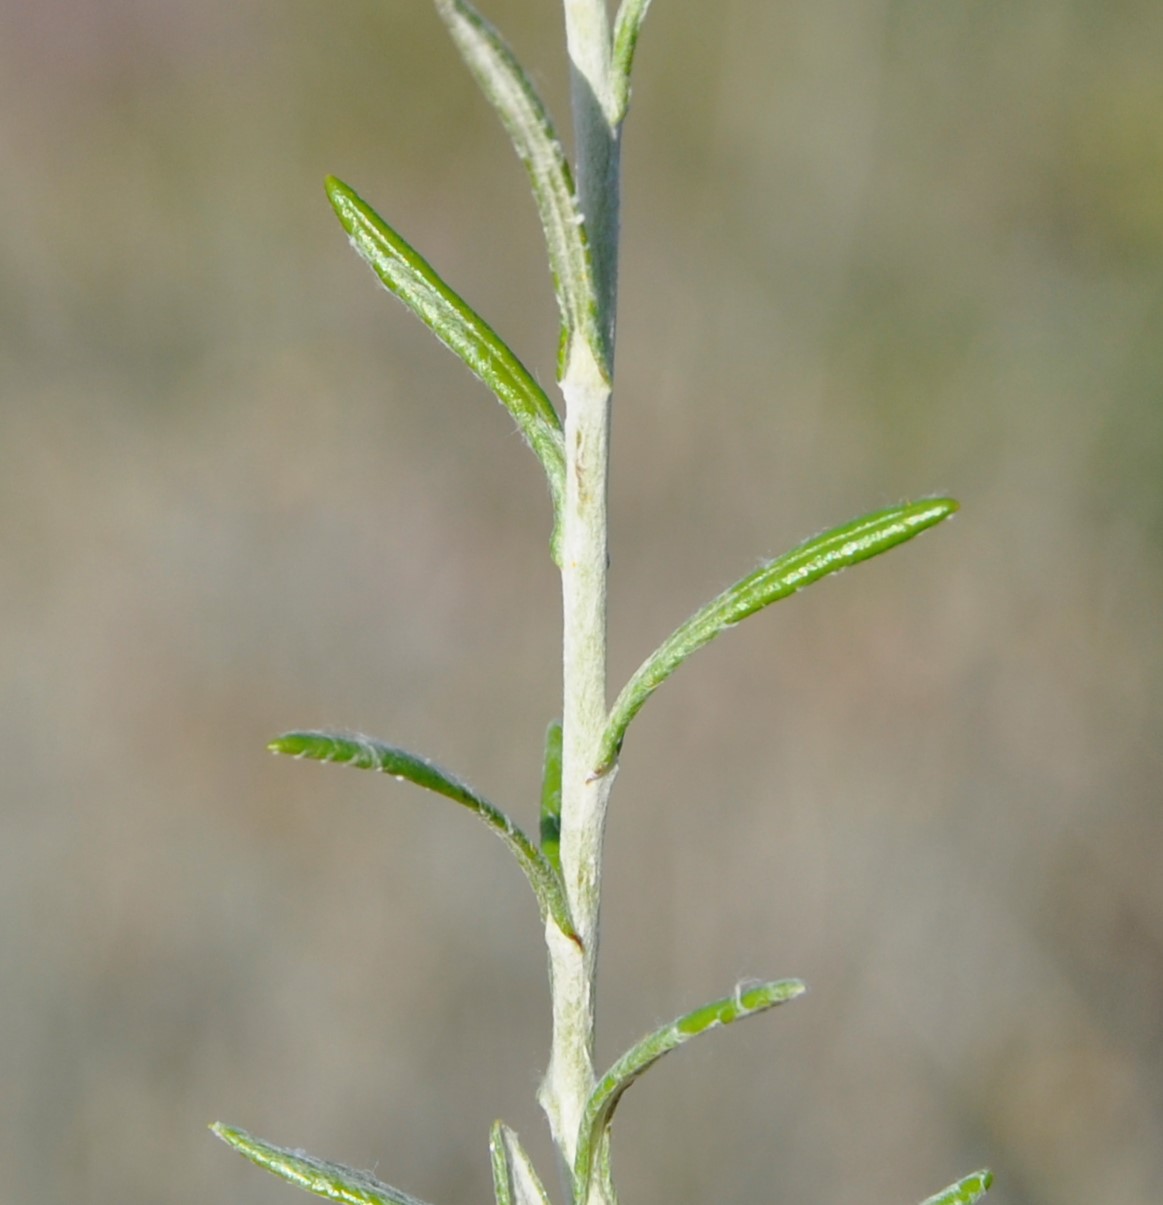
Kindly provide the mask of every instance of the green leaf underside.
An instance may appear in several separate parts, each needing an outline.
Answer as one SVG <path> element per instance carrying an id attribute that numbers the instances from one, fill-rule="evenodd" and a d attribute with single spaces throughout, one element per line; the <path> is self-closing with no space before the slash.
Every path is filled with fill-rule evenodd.
<path id="1" fill-rule="evenodd" d="M 511 1176 L 511 1165 L 505 1140 L 506 1127 L 499 1121 L 495 1121 L 490 1134 L 490 1154 L 496 1205 L 514 1205 L 514 1192 Z"/>
<path id="2" fill-rule="evenodd" d="M 257 1165 L 289 1182 L 326 1199 L 346 1205 L 425 1205 L 419 1199 L 379 1182 L 370 1173 L 317 1159 L 301 1151 L 293 1151 L 264 1142 L 243 1131 L 215 1123 L 211 1128 L 215 1134 Z"/>
<path id="3" fill-rule="evenodd" d="M 613 1181 L 610 1147 L 610 1130 L 608 1126 L 600 1141 L 596 1164 L 595 1174 L 604 1196 L 605 1201 L 612 1202 L 617 1205 L 617 1195 Z"/>
<path id="4" fill-rule="evenodd" d="M 600 1080 L 590 1097 L 579 1130 L 574 1172 L 575 1200 L 585 1201 L 601 1144 L 621 1097 L 630 1085 L 663 1056 L 680 1045 L 712 1029 L 764 1011 L 799 996 L 807 989 L 800 980 L 790 979 L 770 982 L 748 988 L 740 987 L 730 996 L 706 1005 L 677 1019 L 644 1038 L 619 1059 Z"/>
<path id="5" fill-rule="evenodd" d="M 652 0 L 622 0 L 615 19 L 613 39 L 613 62 L 616 73 L 617 119 L 619 123 L 625 119 L 628 110 L 630 97 L 630 83 L 634 56 L 641 25 Z"/>
<path id="6" fill-rule="evenodd" d="M 929 499 L 872 513 L 807 541 L 733 584 L 680 626 L 637 670 L 616 699 L 604 732 L 595 774 L 606 772 L 618 756 L 628 726 L 648 698 L 687 658 L 737 622 L 825 577 L 884 552 L 908 540 L 952 515 L 959 507 L 953 499 Z"/>
<path id="7" fill-rule="evenodd" d="M 436 7 L 479 86 L 497 112 L 527 172 L 546 239 L 551 271 L 563 327 L 559 378 L 563 376 L 574 337 L 583 338 L 608 380 L 608 360 L 598 335 L 597 308 L 586 231 L 565 153 L 544 105 L 517 59 L 495 28 L 466 0 L 436 0 Z"/>
<path id="8" fill-rule="evenodd" d="M 543 915 L 550 915 L 564 934 L 575 941 L 580 941 L 574 928 L 560 878 L 547 858 L 506 814 L 462 781 L 426 759 L 361 735 L 316 731 L 301 731 L 282 734 L 267 746 L 273 752 L 302 759 L 333 762 L 388 774 L 400 781 L 407 781 L 457 802 L 477 815 L 504 843 L 520 864 L 534 891 Z"/>
<path id="9" fill-rule="evenodd" d="M 559 875 L 561 874 L 560 849 L 562 776 L 562 726 L 560 721 L 553 721 L 547 729 L 540 812 L 540 841 L 542 851 Z"/>
<path id="10" fill-rule="evenodd" d="M 549 1198 L 531 1162 L 520 1144 L 517 1134 L 502 1122 L 496 1121 L 489 1136 L 496 1205 L 550 1205 Z"/>
<path id="11" fill-rule="evenodd" d="M 983 1197 L 991 1186 L 993 1181 L 992 1173 L 988 1170 L 981 1170 L 968 1176 L 937 1194 L 925 1200 L 921 1205 L 973 1205 Z"/>
<path id="12" fill-rule="evenodd" d="M 522 434 L 541 461 L 546 473 L 557 519 L 564 501 L 564 439 L 560 420 L 550 400 L 518 358 L 490 326 L 444 282 L 435 269 L 349 187 L 332 176 L 326 182 L 328 196 L 357 253 L 368 263 L 388 290 L 404 303 L 490 390 L 509 411 Z"/>

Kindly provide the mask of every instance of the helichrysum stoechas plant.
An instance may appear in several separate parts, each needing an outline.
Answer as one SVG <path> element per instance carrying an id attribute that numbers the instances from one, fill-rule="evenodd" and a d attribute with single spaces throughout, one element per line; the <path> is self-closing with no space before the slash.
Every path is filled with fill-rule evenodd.
<path id="1" fill-rule="evenodd" d="M 737 581 L 674 631 L 642 664 L 609 705 L 606 680 L 607 480 L 618 266 L 620 133 L 629 108 L 631 64 L 649 0 L 622 0 L 611 28 L 604 0 L 564 0 L 576 157 L 572 171 L 546 110 L 518 61 L 493 27 L 465 0 L 435 0 L 436 7 L 472 73 L 500 117 L 527 171 L 544 232 L 561 321 L 557 373 L 564 417 L 505 341 L 354 190 L 332 177 L 327 194 L 354 247 L 388 288 L 490 389 L 509 412 L 546 473 L 552 507 L 551 554 L 561 573 L 563 601 L 563 718 L 547 734 L 538 842 L 526 835 L 507 814 L 459 778 L 423 758 L 367 737 L 328 732 L 288 732 L 270 745 L 278 753 L 381 771 L 449 798 L 477 815 L 510 849 L 534 891 L 543 918 L 552 996 L 552 1042 L 539 1096 L 559 1158 L 564 1195 L 572 1205 L 611 1205 L 616 1200 L 609 1150 L 614 1113 L 626 1089 L 666 1053 L 704 1032 L 792 1001 L 806 989 L 796 978 L 741 986 L 646 1036 L 601 1074 L 593 1063 L 602 843 L 606 810 L 629 725 L 651 694 L 691 655 L 731 625 L 826 576 L 892 548 L 948 518 L 958 507 L 951 499 L 931 498 L 882 509 L 817 536 Z M 234 1128 L 216 1124 L 214 1132 L 257 1164 L 320 1196 L 354 1205 L 416 1205 L 415 1199 L 367 1174 L 269 1144 Z M 497 1205 L 547 1205 L 552 1198 L 512 1130 L 497 1121 L 490 1137 Z M 984 1196 L 992 1177 L 982 1170 L 932 1196 L 925 1205 L 968 1205 Z"/>

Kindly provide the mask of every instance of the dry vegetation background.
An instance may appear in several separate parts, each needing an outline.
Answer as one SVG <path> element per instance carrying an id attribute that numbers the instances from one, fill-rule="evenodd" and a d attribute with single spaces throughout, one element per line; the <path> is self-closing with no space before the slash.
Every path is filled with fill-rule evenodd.
<path id="1" fill-rule="evenodd" d="M 997 1169 L 996 1205 L 1154 1205 L 1163 1181 L 1163 627 L 1163 4 L 1146 0 L 656 0 L 643 37 L 626 151 L 624 272 L 613 495 L 612 671 L 616 685 L 681 618 L 760 558 L 864 509 L 938 490 L 963 500 L 957 522 L 748 623 L 681 671 L 632 728 L 610 825 L 600 1053 L 606 1062 L 642 1031 L 753 976 L 801 975 L 814 989 L 804 1002 L 678 1053 L 629 1095 L 614 1143 L 625 1202 L 907 1205 L 984 1162 Z M 438 758 L 534 825 L 541 736 L 557 705 L 558 606 L 541 472 L 499 406 L 391 300 L 349 251 L 320 188 L 332 170 L 372 199 L 551 381 L 556 321 L 535 218 L 520 169 L 425 0 L 4 0 L 0 13 L 0 1193 L 3 1205 L 181 1205 L 302 1200 L 219 1146 L 204 1128 L 215 1117 L 362 1167 L 441 1205 L 490 1199 L 486 1128 L 502 1115 L 550 1165 L 533 1094 L 548 1044 L 545 968 L 532 898 L 501 846 L 451 805 L 370 775 L 271 760 L 264 740 L 287 727 L 332 724 L 364 730 Z M 561 116 L 566 113 L 556 0 L 488 0 Z"/>

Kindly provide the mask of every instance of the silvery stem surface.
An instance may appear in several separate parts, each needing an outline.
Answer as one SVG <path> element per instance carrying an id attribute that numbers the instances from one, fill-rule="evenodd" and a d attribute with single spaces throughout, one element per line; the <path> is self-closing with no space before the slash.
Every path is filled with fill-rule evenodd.
<path id="1" fill-rule="evenodd" d="M 607 364 L 601 366 L 583 344 L 570 357 L 560 384 L 565 401 L 566 482 L 561 551 L 563 602 L 563 717 L 561 859 L 567 895 L 582 948 L 547 924 L 553 1003 L 553 1039 L 551 1057 L 540 1095 L 562 1157 L 571 1167 L 576 1153 L 578 1128 L 595 1081 L 593 1047 L 600 896 L 601 853 L 606 807 L 615 772 L 594 775 L 607 715 L 606 662 L 607 513 L 612 353 L 614 337 L 618 225 L 618 130 L 612 119 L 609 24 L 603 0 L 565 0 L 567 39 L 571 63 L 578 190 L 593 259 L 600 331 L 605 341 Z M 588 1199 L 599 1202 L 607 1194 L 599 1176 Z"/>

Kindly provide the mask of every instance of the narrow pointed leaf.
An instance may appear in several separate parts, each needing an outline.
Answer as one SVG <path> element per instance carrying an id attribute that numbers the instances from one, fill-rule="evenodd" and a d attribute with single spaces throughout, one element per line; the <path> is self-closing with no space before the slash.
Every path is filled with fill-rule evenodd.
<path id="1" fill-rule="evenodd" d="M 506 845 L 522 867 L 536 896 L 543 915 L 550 915 L 564 934 L 575 941 L 581 942 L 573 925 L 560 878 L 547 858 L 506 814 L 461 780 L 426 759 L 361 735 L 314 731 L 285 733 L 267 745 L 271 751 L 296 758 L 338 763 L 389 774 L 400 781 L 408 781 L 457 802 L 477 815 Z"/>
<path id="2" fill-rule="evenodd" d="M 789 979 L 738 989 L 730 996 L 706 1005 L 677 1019 L 644 1038 L 619 1059 L 600 1080 L 590 1097 L 580 1126 L 574 1170 L 575 1200 L 585 1201 L 600 1152 L 600 1147 L 621 1097 L 628 1087 L 665 1054 L 691 1039 L 712 1029 L 764 1011 L 799 996 L 807 989 L 800 980 Z"/>
<path id="3" fill-rule="evenodd" d="M 597 1179 L 602 1201 L 617 1203 L 617 1195 L 613 1180 L 610 1147 L 610 1128 L 608 1125 L 599 1143 L 594 1174 Z"/>
<path id="4" fill-rule="evenodd" d="M 346 1205 L 425 1205 L 420 1200 L 380 1182 L 369 1173 L 317 1159 L 300 1151 L 293 1151 L 264 1142 L 243 1131 L 216 1123 L 210 1127 L 216 1135 L 257 1165 L 277 1176 L 323 1198 Z"/>
<path id="5" fill-rule="evenodd" d="M 587 236 L 566 156 L 544 105 L 517 59 L 495 28 L 466 0 L 436 0 L 436 7 L 482 91 L 495 108 L 527 172 L 546 239 L 554 285 L 562 321 L 562 347 L 558 377 L 563 376 L 576 338 L 584 340 L 608 381 L 608 358 L 600 340 Z"/>
<path id="6" fill-rule="evenodd" d="M 616 125 L 624 121 L 629 107 L 631 78 L 634 55 L 642 22 L 650 5 L 650 0 L 622 0 L 615 20 L 613 40 L 613 63 L 617 104 Z"/>
<path id="7" fill-rule="evenodd" d="M 496 1205 L 550 1205 L 549 1198 L 531 1162 L 520 1144 L 517 1134 L 502 1122 L 496 1121 L 490 1135 L 490 1145 Z"/>
<path id="8" fill-rule="evenodd" d="M 992 1185 L 993 1178 L 990 1170 L 983 1170 L 970 1175 L 923 1202 L 922 1205 L 973 1205 L 981 1199 Z"/>
<path id="9" fill-rule="evenodd" d="M 348 186 L 331 176 L 326 183 L 329 198 L 356 251 L 370 265 L 387 289 L 400 299 L 490 389 L 511 414 L 520 431 L 544 465 L 556 514 L 559 518 L 564 495 L 564 441 L 560 420 L 548 397 L 500 336 L 439 276 L 435 269 Z"/>
<path id="10" fill-rule="evenodd" d="M 553 721 L 547 729 L 540 812 L 540 841 L 542 851 L 560 876 L 561 871 L 560 854 L 562 759 L 562 726 L 560 721 Z"/>
<path id="11" fill-rule="evenodd" d="M 648 698 L 687 658 L 737 622 L 829 575 L 877 555 L 908 540 L 952 515 L 959 507 L 952 499 L 930 499 L 878 511 L 815 537 L 736 582 L 680 626 L 637 670 L 616 699 L 603 734 L 596 774 L 607 771 L 618 756 L 628 726 Z"/>
<path id="12" fill-rule="evenodd" d="M 501 1122 L 496 1121 L 490 1135 L 490 1153 L 494 1187 L 494 1196 L 496 1205 L 514 1205 L 515 1190 L 512 1180 L 512 1169 L 507 1149 L 503 1141 L 503 1132 L 505 1128 Z"/>

